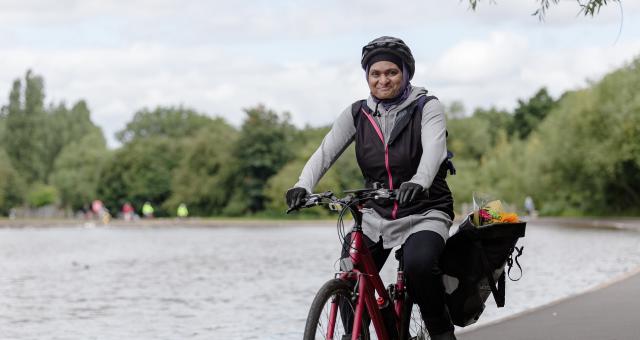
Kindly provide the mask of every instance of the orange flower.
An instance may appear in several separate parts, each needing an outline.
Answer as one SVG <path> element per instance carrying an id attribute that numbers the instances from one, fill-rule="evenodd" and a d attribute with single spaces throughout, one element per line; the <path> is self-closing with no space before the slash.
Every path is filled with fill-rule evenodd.
<path id="1" fill-rule="evenodd" d="M 500 222 L 505 223 L 515 223 L 519 221 L 518 217 L 516 213 L 503 213 L 500 219 Z"/>

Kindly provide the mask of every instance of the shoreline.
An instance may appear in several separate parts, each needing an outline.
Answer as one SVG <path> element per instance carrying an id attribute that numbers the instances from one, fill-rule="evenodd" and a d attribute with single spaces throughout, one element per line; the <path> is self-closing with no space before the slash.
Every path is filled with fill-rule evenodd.
<path id="1" fill-rule="evenodd" d="M 308 219 L 292 220 L 281 219 L 223 218 L 218 219 L 196 218 L 181 219 L 175 218 L 157 218 L 155 219 L 142 219 L 130 221 L 118 220 L 120 219 L 113 220 L 106 224 L 98 220 L 72 219 L 0 219 L 0 229 L 5 228 L 45 228 L 68 227 L 130 227 L 134 228 L 143 227 L 172 227 L 176 226 L 185 227 L 273 227 L 299 225 L 301 226 L 322 224 L 335 225 L 335 220 L 331 219 Z"/>
<path id="2" fill-rule="evenodd" d="M 536 224 L 551 225 L 558 225 L 568 227 L 581 228 L 585 227 L 609 229 L 619 229 L 640 231 L 640 217 L 611 217 L 607 218 L 601 217 L 543 217 L 534 219 L 529 221 Z"/>
<path id="3" fill-rule="evenodd" d="M 168 227 L 175 225 L 197 227 L 227 227 L 231 226 L 246 227 L 271 227 L 301 225 L 299 226 L 324 224 L 335 225 L 335 218 L 317 219 L 277 219 L 241 217 L 239 218 L 189 218 L 185 219 L 171 218 L 142 219 L 131 221 L 115 219 L 105 225 L 100 220 L 70 219 L 10 219 L 4 218 L 0 219 L 0 228 L 19 228 L 36 227 L 40 228 L 68 226 L 89 227 Z M 550 225 L 574 228 L 588 228 L 619 229 L 640 231 L 640 217 L 614 217 L 610 218 L 598 217 L 544 217 L 529 219 L 525 217 L 523 221 L 538 225 Z M 457 219 L 453 225 L 460 223 Z"/>

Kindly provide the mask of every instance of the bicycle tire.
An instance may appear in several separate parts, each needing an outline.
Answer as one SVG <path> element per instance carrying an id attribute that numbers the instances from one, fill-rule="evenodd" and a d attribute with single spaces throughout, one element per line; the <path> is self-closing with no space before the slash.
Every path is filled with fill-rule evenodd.
<path id="1" fill-rule="evenodd" d="M 328 315 L 333 301 L 333 297 L 337 297 L 340 301 L 347 303 L 343 308 L 350 308 L 352 315 L 355 314 L 355 307 L 356 303 L 352 299 L 354 295 L 353 288 L 353 283 L 345 280 L 337 279 L 333 279 L 325 283 L 320 289 L 312 302 L 305 326 L 303 340 L 309 340 L 326 339 L 326 321 L 321 320 L 328 320 Z M 343 310 L 339 310 L 336 319 L 334 335 L 333 339 L 341 340 L 343 335 L 348 334 L 341 320 L 341 314 Z M 363 324 L 362 333 L 360 339 L 365 340 L 370 340 L 368 328 L 368 317 L 363 315 Z"/>
<path id="2" fill-rule="evenodd" d="M 403 340 L 429 340 L 430 338 L 421 314 L 419 307 L 408 299 L 405 300 L 402 318 L 403 322 L 402 327 L 400 338 Z"/>

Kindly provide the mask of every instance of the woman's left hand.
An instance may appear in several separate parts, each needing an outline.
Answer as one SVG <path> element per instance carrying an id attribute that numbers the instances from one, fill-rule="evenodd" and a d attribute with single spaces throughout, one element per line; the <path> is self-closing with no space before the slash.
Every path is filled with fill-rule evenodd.
<path id="1" fill-rule="evenodd" d="M 402 207 L 414 201 L 418 195 L 424 191 L 424 188 L 420 185 L 415 183 L 409 182 L 403 182 L 400 186 L 397 197 L 398 202 Z"/>

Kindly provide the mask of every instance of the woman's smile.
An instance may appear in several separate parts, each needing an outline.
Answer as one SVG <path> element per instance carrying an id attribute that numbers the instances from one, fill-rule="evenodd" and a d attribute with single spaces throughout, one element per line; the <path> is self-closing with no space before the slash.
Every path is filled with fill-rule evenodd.
<path id="1" fill-rule="evenodd" d="M 388 61 L 379 61 L 370 66 L 368 77 L 368 85 L 373 96 L 381 100 L 394 98 L 398 96 L 402 87 L 403 77 L 402 71 L 399 69 L 398 65 Z"/>

